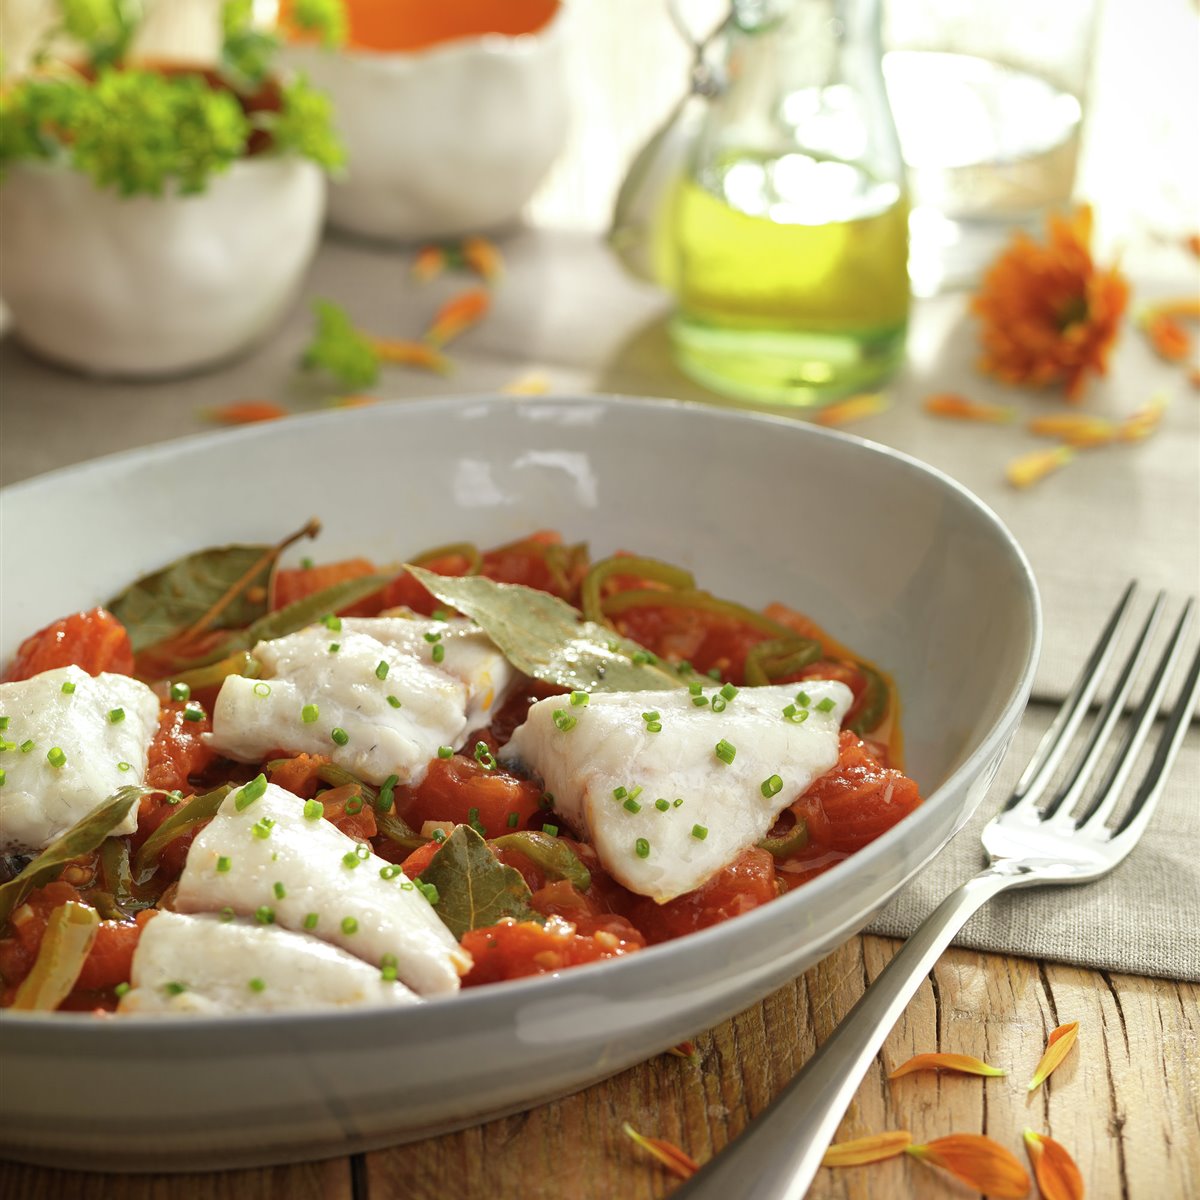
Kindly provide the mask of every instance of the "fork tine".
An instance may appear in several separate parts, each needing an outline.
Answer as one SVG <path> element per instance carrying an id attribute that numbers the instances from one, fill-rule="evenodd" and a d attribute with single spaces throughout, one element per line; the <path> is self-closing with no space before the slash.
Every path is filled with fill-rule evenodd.
<path id="1" fill-rule="evenodd" d="M 1121 796 L 1140 752 L 1159 713 L 1170 676 L 1183 654 L 1183 639 L 1191 623 L 1194 602 L 1189 600 L 1180 615 L 1168 644 L 1161 657 L 1121 746 L 1113 758 L 1107 775 L 1095 798 L 1080 816 L 1077 827 L 1083 832 L 1096 833 L 1108 819 Z"/>
<path id="2" fill-rule="evenodd" d="M 1118 602 L 1079 675 L 1003 808 L 1007 811 L 1022 805 L 1030 807 L 1036 805 L 1061 761 L 1090 705 L 1116 646 L 1116 638 L 1136 588 L 1136 581 L 1130 581 Z"/>
<path id="3" fill-rule="evenodd" d="M 1161 734 L 1152 760 L 1126 814 L 1111 835 L 1110 844 L 1120 849 L 1123 856 L 1137 843 L 1150 820 L 1164 789 L 1175 759 L 1190 726 L 1192 715 L 1200 698 L 1200 648 L 1198 648 L 1183 686 Z"/>
<path id="4" fill-rule="evenodd" d="M 1043 811 L 1043 820 L 1057 816 L 1056 825 L 1068 831 L 1077 826 L 1071 815 L 1100 761 L 1117 723 L 1124 712 L 1135 681 L 1149 653 L 1151 639 L 1159 621 L 1166 599 L 1165 593 L 1160 591 L 1096 721 L 1070 776 Z"/>

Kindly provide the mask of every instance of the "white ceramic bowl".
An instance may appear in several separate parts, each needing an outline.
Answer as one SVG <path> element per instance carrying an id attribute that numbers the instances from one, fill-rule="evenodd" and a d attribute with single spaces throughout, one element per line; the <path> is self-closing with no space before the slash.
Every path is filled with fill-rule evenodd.
<path id="1" fill-rule="evenodd" d="M 488 232 L 513 223 L 563 147 L 566 138 L 565 19 L 561 6 L 542 29 L 514 37 L 490 34 L 444 42 L 422 50 L 394 52 L 349 49 L 333 52 L 302 46 L 286 47 L 280 62 L 303 73 L 333 100 L 336 127 L 348 154 L 345 174 L 331 181 L 329 213 L 332 225 L 354 234 L 393 241 L 413 241 Z"/>
<path id="2" fill-rule="evenodd" d="M 59 165 L 24 163 L 11 167 L 0 187 L 0 289 L 20 338 L 41 356 L 86 373 L 136 377 L 183 373 L 230 357 L 256 343 L 277 324 L 294 298 L 317 246 L 324 210 L 324 179 L 315 163 L 292 157 L 241 159 L 197 196 L 122 197 L 113 189 L 99 189 L 83 174 Z"/>
<path id="3" fill-rule="evenodd" d="M 1040 638 L 1039 604 L 1028 562 L 995 515 L 956 483 L 909 458 L 851 437 L 780 419 L 660 401 L 507 398 L 427 401 L 313 416 L 123 454 L 11 487 L 0 495 L 0 541 L 6 548 L 5 602 L 0 617 L 0 653 L 7 657 L 25 634 L 63 613 L 101 601 L 134 576 L 190 549 L 232 540 L 270 540 L 316 513 L 326 523 L 321 542 L 296 553 L 375 556 L 379 561 L 464 538 L 492 545 L 548 524 L 604 553 L 624 546 L 692 567 L 704 587 L 757 605 L 779 599 L 806 611 L 855 648 L 893 671 L 902 692 L 909 769 L 928 797 L 919 809 L 877 841 L 800 890 L 715 928 L 617 960 L 545 977 L 483 987 L 406 1010 L 194 1020 L 10 1014 L 0 1015 L 0 1154 L 40 1163 L 98 1169 L 201 1169 L 338 1155 L 435 1133 L 536 1104 L 605 1077 L 739 1011 L 815 962 L 860 928 L 968 819 L 999 764 L 1028 696 Z M 120 1080 L 120 1103 L 98 1105 L 80 1078 Z M 183 520 L 171 497 L 190 482 L 203 483 Z"/>

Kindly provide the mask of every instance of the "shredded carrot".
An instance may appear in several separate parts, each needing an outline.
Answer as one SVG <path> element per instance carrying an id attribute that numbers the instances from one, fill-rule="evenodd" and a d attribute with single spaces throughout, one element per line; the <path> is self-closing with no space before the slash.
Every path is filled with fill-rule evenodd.
<path id="1" fill-rule="evenodd" d="M 490 300 L 488 293 L 480 288 L 473 288 L 456 296 L 441 307 L 425 336 L 426 341 L 437 348 L 443 346 L 480 321 L 489 312 Z"/>
<path id="2" fill-rule="evenodd" d="M 923 406 L 926 412 L 936 416 L 988 423 L 1007 423 L 1014 419 L 1015 411 L 1012 407 L 998 405 L 972 400 L 958 393 L 940 393 L 927 396 Z"/>
<path id="3" fill-rule="evenodd" d="M 231 425 L 242 425 L 280 419 L 290 415 L 288 409 L 269 401 L 247 400 L 203 410 L 203 414 L 207 419 L 220 424 Z"/>
<path id="4" fill-rule="evenodd" d="M 1011 461 L 1006 468 L 1006 478 L 1011 485 L 1018 488 L 1027 488 L 1069 463 L 1074 456 L 1074 450 L 1068 446 L 1060 446 L 1048 451 L 1036 451 Z"/>
<path id="5" fill-rule="evenodd" d="M 820 410 L 814 416 L 815 423 L 828 427 L 839 427 L 853 423 L 883 412 L 890 408 L 890 402 L 882 395 L 875 392 L 851 397 Z"/>

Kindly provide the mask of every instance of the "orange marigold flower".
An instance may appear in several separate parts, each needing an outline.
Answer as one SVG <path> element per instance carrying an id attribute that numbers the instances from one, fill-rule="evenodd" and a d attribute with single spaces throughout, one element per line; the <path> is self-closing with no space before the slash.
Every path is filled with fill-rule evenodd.
<path id="1" fill-rule="evenodd" d="M 1064 1147 L 1052 1138 L 1038 1134 L 1033 1129 L 1026 1129 L 1023 1134 L 1042 1200 L 1083 1200 L 1085 1193 L 1082 1175 L 1077 1165 Z"/>
<path id="2" fill-rule="evenodd" d="M 992 1197 L 1018 1200 L 1028 1194 L 1030 1183 L 1028 1175 L 1012 1153 L 988 1137 L 976 1134 L 952 1134 L 921 1145 L 907 1146 L 905 1152 L 920 1160 L 941 1168 L 968 1185 Z"/>
<path id="3" fill-rule="evenodd" d="M 1091 210 L 1085 205 L 1069 216 L 1050 216 L 1045 245 L 1020 232 L 992 265 L 970 307 L 981 322 L 982 370 L 1008 383 L 1037 386 L 1064 385 L 1069 401 L 1080 400 L 1090 371 L 1103 374 L 1129 295 L 1128 283 L 1117 269 L 1098 270 L 1091 256 Z"/>

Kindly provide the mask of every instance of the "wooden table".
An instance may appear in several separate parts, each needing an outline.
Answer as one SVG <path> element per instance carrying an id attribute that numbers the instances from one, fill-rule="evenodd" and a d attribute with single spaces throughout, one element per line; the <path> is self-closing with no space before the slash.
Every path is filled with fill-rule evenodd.
<path id="1" fill-rule="evenodd" d="M 920 990 L 862 1085 L 838 1136 L 846 1139 L 886 1129 L 909 1129 L 918 1141 L 953 1132 L 985 1132 L 1023 1157 L 1020 1132 L 1027 1126 L 1053 1135 L 1071 1150 L 1084 1170 L 1091 1198 L 1174 1200 L 1200 1195 L 1200 1106 L 1194 1065 L 1200 1055 L 1200 987 L 951 949 Z M 99 1176 L 0 1163 L 0 1196 L 32 1200 L 522 1200 L 656 1200 L 671 1194 L 676 1180 L 624 1137 L 622 1123 L 674 1141 L 703 1161 L 738 1133 L 804 1062 L 888 961 L 898 942 L 857 936 L 815 968 L 739 1016 L 697 1037 L 698 1062 L 663 1055 L 556 1103 L 469 1130 L 363 1156 L 270 1169 L 187 1176 Z M 863 1168 L 820 1172 L 810 1200 L 877 1200 L 881 1197 L 938 1200 L 973 1194 L 917 1161 L 902 1159 Z M 885 1071 L 915 1053 L 934 1049 L 973 1054 L 1011 1071 L 1004 1080 L 918 1074 L 889 1084 Z M 1081 1021 L 1080 1040 L 1068 1060 L 1041 1090 L 1029 1096 L 1025 1087 L 1050 1029 L 1067 1020 Z M 103 1094 L 119 1099 L 120 1081 L 108 1081 Z"/>

